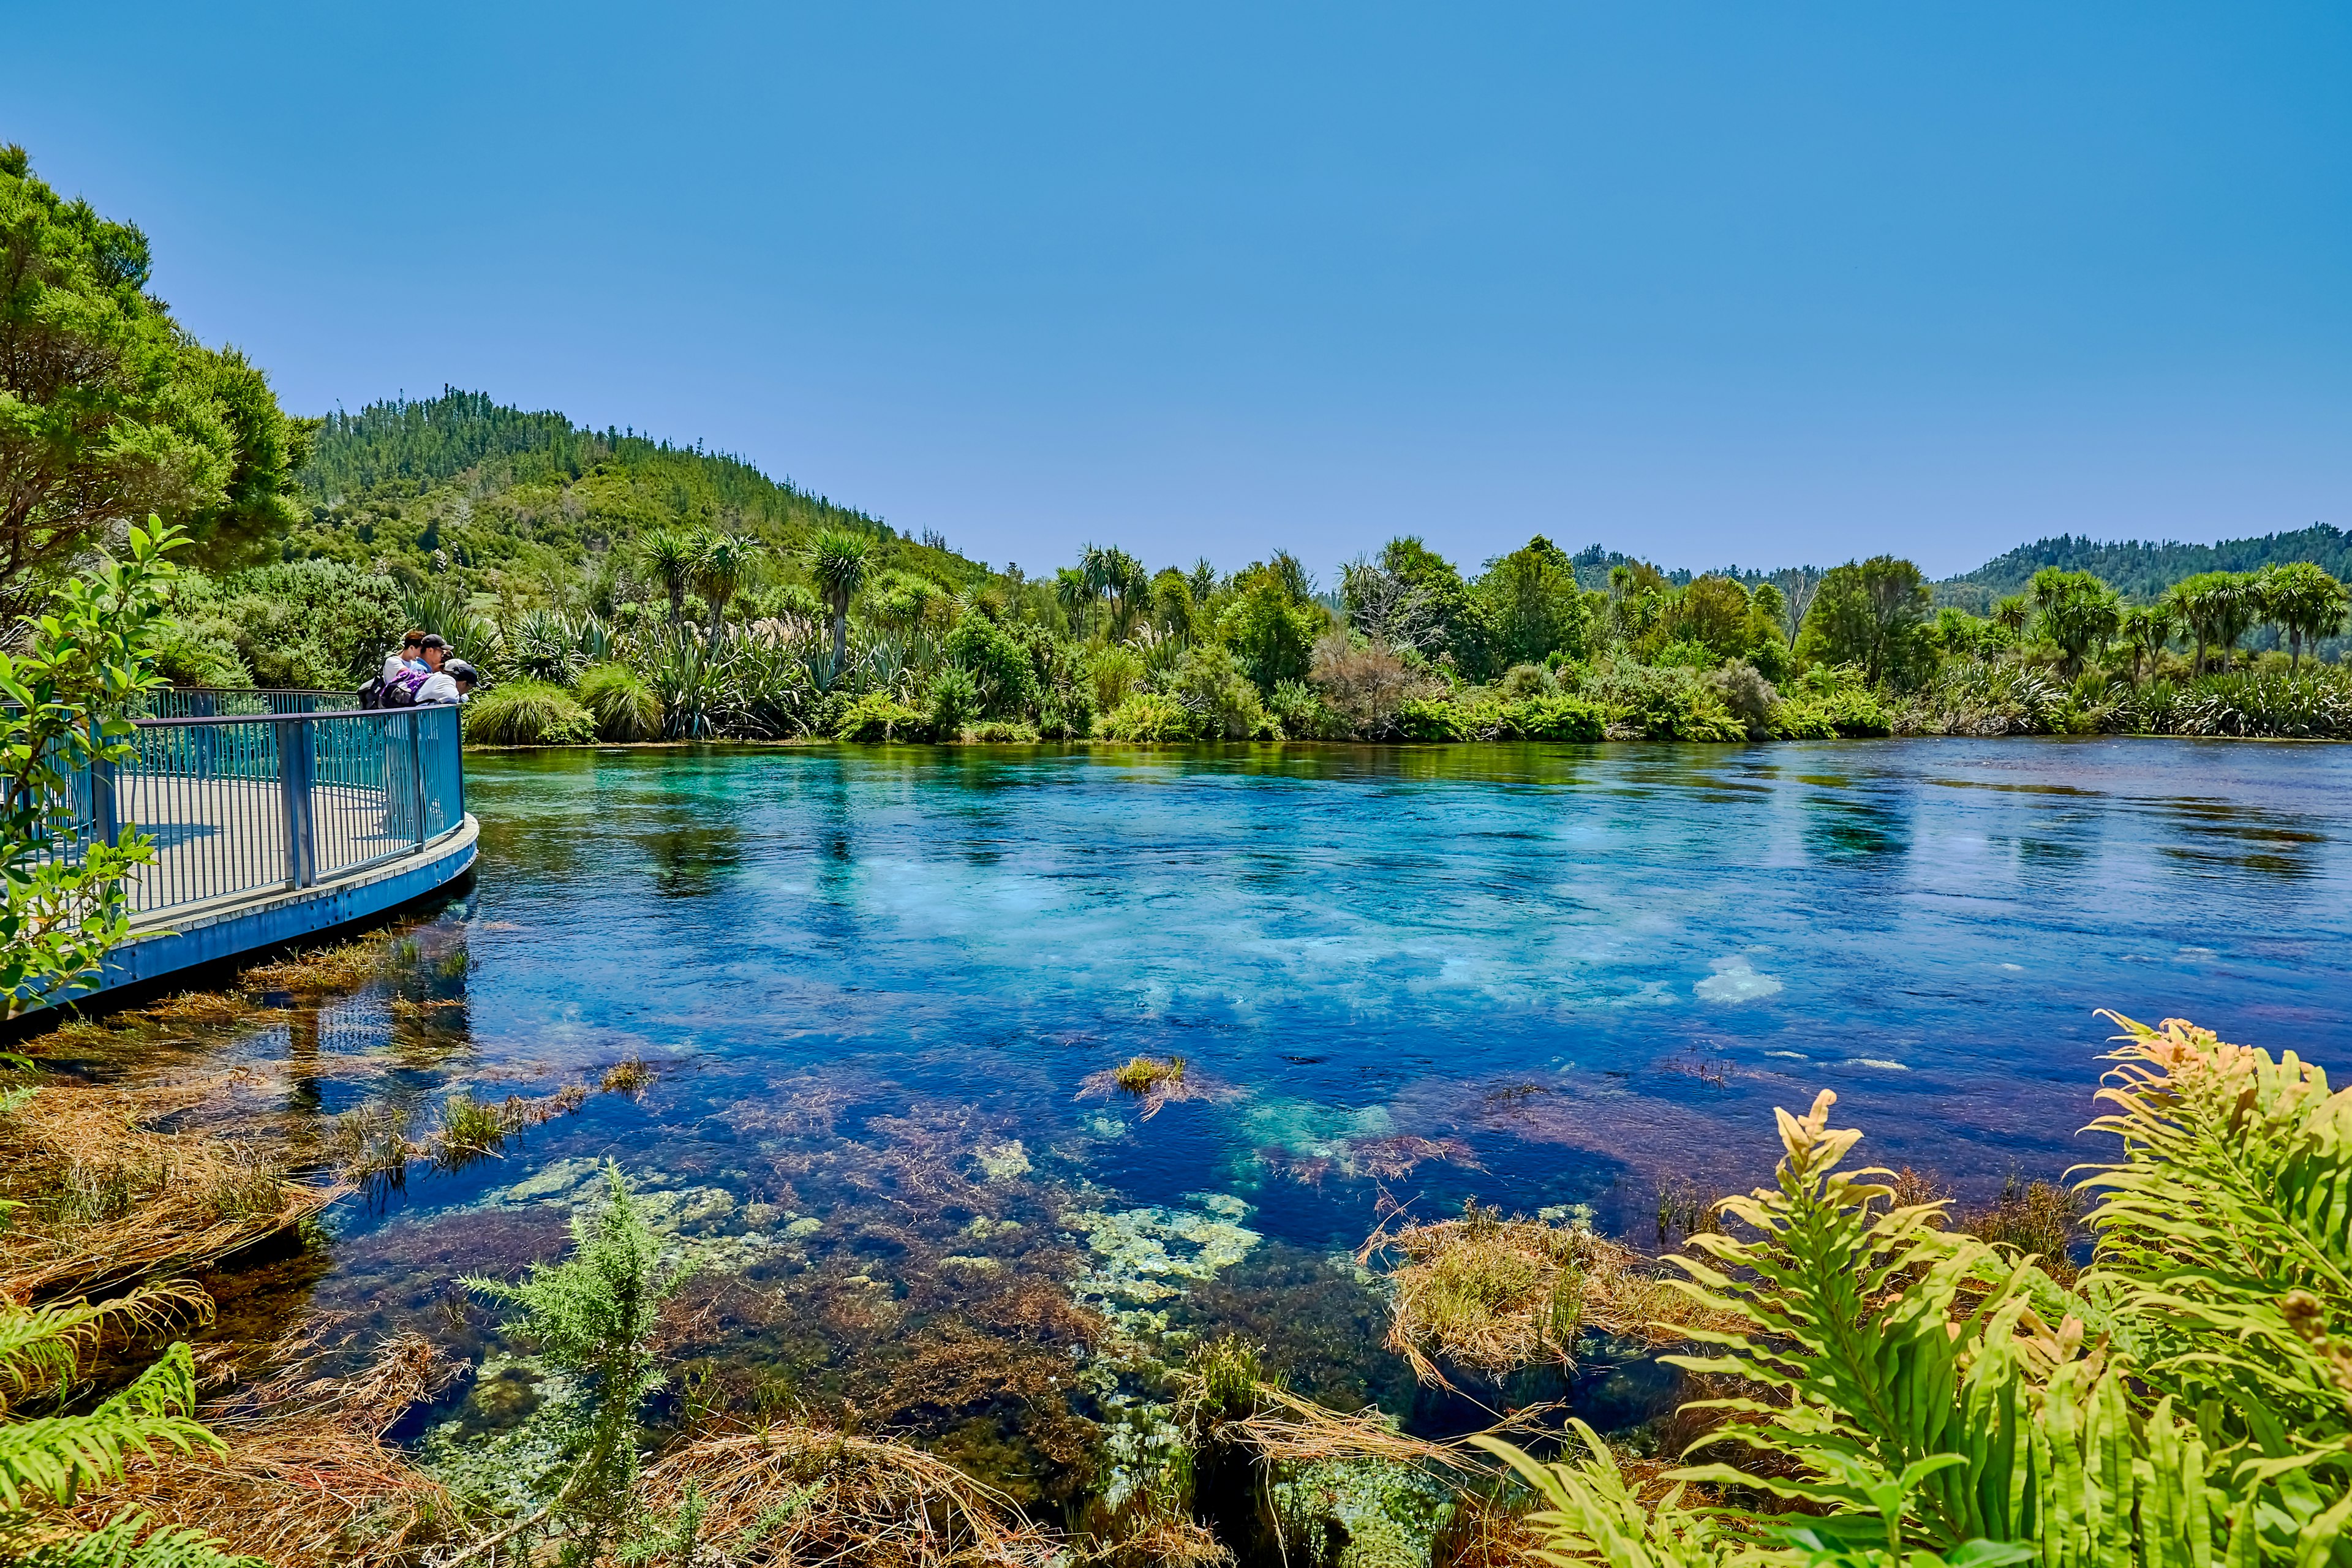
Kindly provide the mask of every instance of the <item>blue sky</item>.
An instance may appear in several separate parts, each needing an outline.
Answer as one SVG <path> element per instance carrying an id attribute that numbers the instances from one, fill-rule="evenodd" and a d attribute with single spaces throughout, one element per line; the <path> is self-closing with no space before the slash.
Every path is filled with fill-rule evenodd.
<path id="1" fill-rule="evenodd" d="M 401 6 L 10 8 L 0 126 L 52 184 L 148 229 L 163 292 L 198 335 L 246 347 L 301 411 L 457 385 L 722 448 L 989 560 L 1043 569 L 1090 541 L 1230 567 L 1286 546 L 1321 572 L 1406 531 L 1473 564 L 1539 531 L 1572 549 L 1595 541 L 1682 566 L 1824 562 L 1894 548 L 1941 576 L 2044 532 L 2212 540 L 2352 517 L 2352 7 L 2322 5 L 1381 5 L 540 7 L 426 3 Z"/>

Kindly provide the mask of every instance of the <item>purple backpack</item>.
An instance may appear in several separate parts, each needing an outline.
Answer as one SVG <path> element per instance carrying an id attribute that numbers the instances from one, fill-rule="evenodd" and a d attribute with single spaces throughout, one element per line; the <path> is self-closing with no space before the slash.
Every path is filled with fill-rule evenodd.
<path id="1" fill-rule="evenodd" d="M 384 683 L 378 704 L 384 709 L 408 707 L 416 705 L 418 692 L 429 675 L 429 671 L 404 668 Z"/>

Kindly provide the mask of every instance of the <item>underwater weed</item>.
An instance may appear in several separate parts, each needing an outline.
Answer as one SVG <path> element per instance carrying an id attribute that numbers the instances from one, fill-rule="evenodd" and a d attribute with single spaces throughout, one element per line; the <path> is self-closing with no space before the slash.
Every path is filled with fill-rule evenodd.
<path id="1" fill-rule="evenodd" d="M 1059 1542 L 1025 1519 L 1004 1495 L 931 1455 L 906 1444 L 794 1424 L 752 1433 L 707 1436 L 686 1442 L 646 1472 L 646 1503 L 658 1514 L 677 1516 L 690 1488 L 702 1500 L 701 1536 L 745 1568 L 783 1568 L 791 1563 L 857 1563 L 862 1568 L 928 1568 L 951 1563 L 980 1568 L 1040 1568 L 1063 1557 Z"/>
<path id="2" fill-rule="evenodd" d="M 222 1025 L 237 1023 L 273 1010 L 246 997 L 215 993 L 188 992 L 160 1000 L 141 1010 L 148 1017 L 177 1022 Z"/>
<path id="3" fill-rule="evenodd" d="M 230 1549 L 285 1568 L 409 1568 L 457 1522 L 454 1500 L 383 1437 L 415 1405 L 440 1394 L 461 1370 L 419 1334 L 406 1331 L 385 1342 L 361 1370 L 342 1379 L 311 1375 L 320 1337 L 331 1324 L 312 1321 L 274 1348 L 278 1373 L 199 1412 L 226 1447 L 225 1451 L 178 1452 L 160 1447 L 110 1483 L 84 1493 L 75 1510 L 89 1523 L 133 1509 L 164 1523 L 225 1540 Z"/>
<path id="4" fill-rule="evenodd" d="M 396 1186 L 404 1181 L 407 1163 L 425 1151 L 405 1136 L 407 1113 L 383 1100 L 371 1100 L 340 1113 L 330 1122 L 321 1151 L 346 1181 L 364 1183 L 381 1178 Z"/>
<path id="5" fill-rule="evenodd" d="M 1216 1100 L 1234 1098 L 1234 1091 L 1194 1073 L 1188 1075 L 1186 1059 L 1179 1056 L 1162 1059 L 1138 1056 L 1119 1067 L 1091 1074 L 1082 1082 L 1076 1098 L 1108 1097 L 1120 1092 L 1142 1101 L 1142 1120 L 1150 1120 L 1169 1103 L 1195 1100 Z"/>
<path id="6" fill-rule="evenodd" d="M 436 1162 L 454 1167 L 498 1152 L 509 1131 L 498 1108 L 461 1091 L 449 1095 L 442 1107 L 440 1126 L 427 1145 Z"/>
<path id="7" fill-rule="evenodd" d="M 0 1233 L 0 1297 L 20 1300 L 87 1292 L 168 1269 L 199 1268 L 313 1215 L 347 1189 L 291 1184 L 262 1153 L 205 1130 L 162 1132 L 154 1123 L 205 1100 L 217 1085 L 139 1089 L 43 1081 L 18 1087 L 20 1104 L 0 1119 L 0 1196 L 22 1206 Z"/>
<path id="8" fill-rule="evenodd" d="M 1718 1198 L 1687 1180 L 1662 1184 L 1658 1193 L 1656 1219 L 1658 1246 L 1664 1248 L 1677 1232 L 1685 1237 L 1718 1232 Z"/>

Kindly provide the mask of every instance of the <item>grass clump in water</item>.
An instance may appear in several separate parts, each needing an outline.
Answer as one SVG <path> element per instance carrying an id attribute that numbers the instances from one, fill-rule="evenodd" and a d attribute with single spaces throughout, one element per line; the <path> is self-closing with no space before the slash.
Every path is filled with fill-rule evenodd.
<path id="1" fill-rule="evenodd" d="M 655 1083 L 657 1076 L 655 1068 L 637 1056 L 633 1056 L 604 1071 L 598 1087 L 604 1092 L 625 1094 L 634 1098 L 642 1094 Z"/>
<path id="2" fill-rule="evenodd" d="M 1119 1089 L 1136 1096 L 1147 1095 L 1164 1085 L 1181 1085 L 1183 1081 L 1186 1063 L 1182 1057 L 1174 1057 L 1165 1060 L 1138 1056 L 1113 1072 L 1112 1081 Z"/>
<path id="3" fill-rule="evenodd" d="M 363 938 L 337 945 L 296 953 L 276 963 L 256 966 L 244 971 L 240 982 L 247 993 L 264 994 L 275 991 L 299 993 L 351 992 L 358 989 L 384 973 L 386 952 L 381 940 Z"/>
<path id="4" fill-rule="evenodd" d="M 1423 1383 L 1444 1385 L 1440 1359 L 1493 1376 L 1545 1360 L 1571 1360 L 1578 1334 L 1586 1328 L 1662 1344 L 1680 1342 L 1693 1327 L 1713 1326 L 1708 1315 L 1659 1278 L 1650 1259 L 1582 1227 L 1502 1215 L 1471 1201 L 1462 1218 L 1375 1231 L 1358 1254 L 1360 1263 L 1387 1258 L 1395 1297 L 1388 1347 L 1405 1358 Z"/>

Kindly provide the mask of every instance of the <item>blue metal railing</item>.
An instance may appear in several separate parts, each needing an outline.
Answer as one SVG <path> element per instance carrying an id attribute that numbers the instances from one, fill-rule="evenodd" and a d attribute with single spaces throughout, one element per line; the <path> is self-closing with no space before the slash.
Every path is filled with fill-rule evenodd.
<path id="1" fill-rule="evenodd" d="M 357 707 L 355 693 L 350 691 L 296 689 L 228 689 L 164 686 L 144 695 L 143 716 L 156 719 L 228 716 L 270 716 L 349 710 Z"/>
<path id="2" fill-rule="evenodd" d="M 464 816 L 460 715 L 452 704 L 383 710 L 320 710 L 301 701 L 328 696 L 348 704 L 344 694 L 245 692 L 226 694 L 253 701 L 259 711 L 144 718 L 135 721 L 135 758 L 100 765 L 76 783 L 77 844 L 114 837 L 125 824 L 154 837 L 156 857 L 131 878 L 131 908 L 143 920 L 191 906 L 279 889 L 298 889 L 348 876 L 415 852 L 462 825 Z"/>

